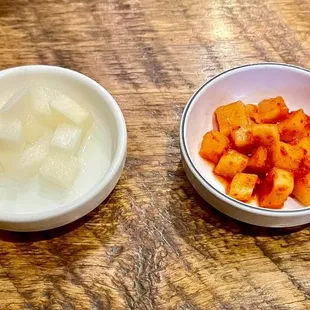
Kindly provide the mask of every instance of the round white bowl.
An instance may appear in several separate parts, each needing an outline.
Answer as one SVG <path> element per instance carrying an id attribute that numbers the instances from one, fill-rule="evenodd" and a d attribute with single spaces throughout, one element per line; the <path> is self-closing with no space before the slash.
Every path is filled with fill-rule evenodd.
<path id="1" fill-rule="evenodd" d="M 103 87 L 93 80 L 82 74 L 68 69 L 51 66 L 34 65 L 12 68 L 0 71 L 0 89 L 4 92 L 13 85 L 16 89 L 32 83 L 33 84 L 40 83 L 50 87 L 54 87 L 67 93 L 72 94 L 84 102 L 89 108 L 97 119 L 102 120 L 107 128 L 112 142 L 112 158 L 105 175 L 101 177 L 97 183 L 82 195 L 76 199 L 61 205 L 57 205 L 53 208 L 46 210 L 42 207 L 42 212 L 38 210 L 38 206 L 33 208 L 33 212 L 29 208 L 25 214 L 21 213 L 16 214 L 2 206 L 0 213 L 0 229 L 16 231 L 37 231 L 55 228 L 72 222 L 84 216 L 98 206 L 112 191 L 116 185 L 121 175 L 125 163 L 127 144 L 127 134 L 125 121 L 119 106 L 113 98 Z"/>
<path id="2" fill-rule="evenodd" d="M 190 99 L 184 110 L 180 126 L 180 141 L 183 164 L 188 178 L 199 194 L 214 207 L 223 213 L 238 220 L 255 225 L 269 227 L 291 227 L 305 224 L 310 222 L 310 208 L 301 206 L 295 199 L 289 198 L 282 209 L 276 210 L 262 208 L 256 205 L 240 202 L 225 194 L 224 185 L 212 174 L 212 167 L 198 155 L 203 135 L 214 127 L 214 110 L 221 105 L 240 100 L 246 103 L 257 103 L 263 99 L 280 96 L 284 98 L 290 110 L 304 109 L 305 113 L 310 114 L 309 100 L 310 96 L 310 70 L 286 64 L 272 63 L 258 63 L 234 68 L 220 74 L 204 84 Z"/>

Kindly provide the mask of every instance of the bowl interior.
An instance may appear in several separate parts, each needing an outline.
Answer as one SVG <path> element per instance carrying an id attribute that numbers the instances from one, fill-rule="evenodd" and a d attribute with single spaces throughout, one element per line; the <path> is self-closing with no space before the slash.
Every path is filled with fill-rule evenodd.
<path id="1" fill-rule="evenodd" d="M 310 114 L 310 107 L 309 103 L 310 93 L 310 72 L 304 69 L 278 64 L 258 64 L 256 65 L 250 65 L 230 70 L 221 74 L 205 84 L 192 98 L 185 112 L 183 132 L 185 143 L 185 147 L 192 162 L 194 167 L 207 182 L 213 187 L 222 193 L 225 193 L 225 186 L 212 172 L 213 167 L 201 158 L 198 154 L 203 135 L 208 131 L 214 128 L 214 112 L 217 107 L 233 102 L 237 100 L 241 100 L 245 103 L 251 103 L 256 104 L 263 99 L 278 96 L 282 96 L 291 111 L 301 108 L 308 114 Z M 288 210 L 300 208 L 304 208 L 296 200 L 289 198 L 281 210 Z M 254 200 L 250 205 L 257 205 Z"/>
<path id="2" fill-rule="evenodd" d="M 41 66 L 26 66 L 5 70 L 0 73 L 0 88 L 1 92 L 0 101 L 0 107 L 17 91 L 25 87 L 41 85 L 57 89 L 66 94 L 91 111 L 97 123 L 101 124 L 104 123 L 109 130 L 112 139 L 112 152 L 116 151 L 118 135 L 118 130 L 115 115 L 111 109 L 111 106 L 107 104 L 109 100 L 108 96 L 103 96 L 102 92 L 99 86 L 88 78 L 80 74 L 73 71 L 57 67 Z"/>
<path id="3" fill-rule="evenodd" d="M 104 185 L 104 181 L 106 174 L 111 168 L 118 152 L 121 136 L 120 123 L 113 105 L 113 98 L 102 88 L 96 83 L 90 79 L 80 74 L 73 71 L 61 68 L 44 66 L 28 66 L 5 70 L 0 73 L 0 107 L 4 104 L 8 98 L 18 90 L 28 86 L 43 85 L 57 89 L 69 96 L 90 111 L 94 117 L 97 129 L 95 139 L 102 139 L 105 147 L 97 151 L 95 143 L 91 145 L 87 156 L 93 156 L 93 158 L 81 158 L 82 160 L 89 161 L 91 166 L 87 165 L 87 169 L 83 168 L 72 190 L 68 194 L 59 196 L 60 199 L 52 202 L 42 194 L 42 203 L 31 203 L 31 194 L 25 190 L 27 196 L 24 204 L 11 201 L 5 201 L 0 204 L 0 219 L 2 214 L 22 215 L 25 214 L 41 214 L 47 211 L 57 211 L 56 209 L 64 209 L 72 205 L 78 200 L 83 200 L 87 195 L 91 197 L 91 192 L 100 184 Z M 101 158 L 94 158 L 98 153 Z M 1 188 L 0 190 L 0 200 L 1 198 Z M 100 168 L 97 167 L 99 162 Z"/>

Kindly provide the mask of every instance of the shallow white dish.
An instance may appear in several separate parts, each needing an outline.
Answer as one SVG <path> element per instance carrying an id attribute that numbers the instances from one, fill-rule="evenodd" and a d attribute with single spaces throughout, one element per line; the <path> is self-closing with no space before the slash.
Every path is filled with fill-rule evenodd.
<path id="1" fill-rule="evenodd" d="M 276 210 L 261 208 L 254 204 L 247 204 L 234 199 L 225 194 L 224 187 L 212 173 L 212 167 L 201 158 L 198 153 L 204 133 L 213 129 L 214 119 L 214 111 L 218 106 L 239 100 L 249 103 L 257 103 L 263 99 L 281 95 L 291 111 L 301 108 L 308 114 L 310 114 L 309 100 L 310 96 L 310 71 L 306 69 L 289 65 L 276 63 L 261 63 L 242 66 L 223 72 L 204 84 L 191 98 L 184 110 L 180 126 L 180 138 L 181 152 L 185 171 L 190 181 L 199 194 L 214 207 L 223 213 L 241 221 L 260 226 L 273 227 L 291 227 L 305 224 L 310 222 L 310 207 L 305 208 L 292 198 L 288 199 L 282 209 Z"/>
<path id="2" fill-rule="evenodd" d="M 13 206 L 7 207 L 4 201 L 0 199 L 0 229 L 16 231 L 36 231 L 54 228 L 67 224 L 80 218 L 90 212 L 102 202 L 113 190 L 119 179 L 125 163 L 127 144 L 127 132 L 124 118 L 120 109 L 113 97 L 101 86 L 91 79 L 82 74 L 68 69 L 51 66 L 26 66 L 13 68 L 0 71 L 0 89 L 2 95 L 0 99 L 0 106 L 2 106 L 5 100 L 12 95 L 12 91 L 30 85 L 43 85 L 60 90 L 78 101 L 83 101 L 98 123 L 104 124 L 104 126 L 99 126 L 99 135 L 104 137 L 109 140 L 109 154 L 99 153 L 106 166 L 105 171 L 102 175 L 96 175 L 96 181 L 92 183 L 95 173 L 96 167 L 92 167 L 92 172 L 83 174 L 90 187 L 85 189 L 81 182 L 77 190 L 80 194 L 78 197 L 64 200 L 64 202 L 50 206 L 31 204 L 25 205 L 24 209 L 21 208 L 17 209 Z"/>

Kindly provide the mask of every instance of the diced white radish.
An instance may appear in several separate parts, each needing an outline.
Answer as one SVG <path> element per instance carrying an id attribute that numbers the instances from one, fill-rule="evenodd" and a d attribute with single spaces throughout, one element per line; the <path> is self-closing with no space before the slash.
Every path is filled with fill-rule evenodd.
<path id="1" fill-rule="evenodd" d="M 30 178 L 35 175 L 38 174 L 40 167 L 48 155 L 49 153 L 50 146 L 48 142 L 43 140 L 39 141 L 33 145 L 28 146 L 22 153 L 16 165 L 16 179 L 25 179 Z"/>
<path id="2" fill-rule="evenodd" d="M 40 174 L 42 178 L 58 186 L 63 188 L 67 188 L 71 187 L 77 176 L 79 172 L 80 168 L 80 164 L 77 158 L 58 152 L 53 152 L 48 156 L 43 164 L 40 169 Z"/>
<path id="3" fill-rule="evenodd" d="M 32 88 L 28 90 L 28 97 L 31 104 L 31 108 L 34 114 L 41 123 L 45 125 L 50 127 L 55 128 L 59 122 L 59 120 L 50 109 L 49 102 L 54 98 L 62 94 L 58 91 L 50 88 L 38 86 Z"/>
<path id="4" fill-rule="evenodd" d="M 74 155 L 77 151 L 81 143 L 82 135 L 82 130 L 79 128 L 75 126 L 66 124 L 61 124 L 59 125 L 58 125 L 54 133 L 54 135 L 51 143 L 54 148 L 68 153 Z"/>
<path id="5" fill-rule="evenodd" d="M 52 130 L 48 127 L 45 126 L 40 123 L 36 117 L 32 115 L 28 115 L 28 116 L 25 121 L 24 125 L 25 137 L 27 142 L 30 143 L 34 143 L 38 141 L 41 138 L 45 136 L 50 135 L 52 134 Z"/>
<path id="6" fill-rule="evenodd" d="M 25 146 L 24 129 L 22 123 L 20 119 L 9 117 L 11 116 L 4 115 L 0 115 L 0 148 L 5 149 L 5 148 L 10 149 L 21 149 Z"/>
<path id="7" fill-rule="evenodd" d="M 15 166 L 16 168 L 16 163 L 18 160 L 20 156 L 20 152 L 15 150 L 1 149 L 0 152 L 0 163 L 2 167 L 3 171 L 4 174 L 9 177 L 12 177 L 13 172 L 15 172 L 16 171 Z"/>
<path id="8" fill-rule="evenodd" d="M 12 117 L 18 118 L 22 120 L 25 118 L 29 109 L 29 99 L 27 95 L 28 93 L 28 88 L 24 87 L 13 94 L 5 103 L 1 108 L 0 113 L 1 114 L 6 114 Z"/>
<path id="9" fill-rule="evenodd" d="M 59 117 L 63 119 L 64 122 L 68 122 L 84 129 L 89 128 L 92 123 L 91 115 L 88 111 L 75 102 L 75 101 L 63 94 L 56 96 L 56 97 L 50 101 L 50 106 L 51 110 L 55 112 Z"/>

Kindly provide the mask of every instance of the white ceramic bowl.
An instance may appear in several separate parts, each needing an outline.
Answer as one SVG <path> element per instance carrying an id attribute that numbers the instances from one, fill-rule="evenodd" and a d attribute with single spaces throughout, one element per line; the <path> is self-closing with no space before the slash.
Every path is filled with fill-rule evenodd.
<path id="1" fill-rule="evenodd" d="M 301 206 L 298 202 L 291 198 L 287 200 L 283 208 L 279 210 L 265 209 L 253 204 L 244 203 L 234 199 L 225 194 L 224 187 L 212 173 L 212 168 L 198 154 L 203 135 L 213 128 L 214 118 L 214 112 L 217 107 L 240 99 L 246 103 L 257 103 L 263 99 L 282 95 L 291 111 L 301 108 L 310 115 L 310 70 L 285 64 L 271 63 L 261 63 L 238 67 L 219 74 L 203 85 L 192 97 L 185 108 L 180 126 L 180 139 L 182 159 L 186 173 L 190 181 L 199 194 L 215 208 L 229 216 L 244 222 L 261 226 L 272 227 L 291 227 L 305 224 L 310 222 L 310 208 Z"/>
<path id="2" fill-rule="evenodd" d="M 120 109 L 113 97 L 101 86 L 91 79 L 80 73 L 64 68 L 49 66 L 42 66 L 28 66 L 18 67 L 0 71 L 0 90 L 5 93 L 24 86 L 28 84 L 34 84 L 38 83 L 61 90 L 86 104 L 96 119 L 102 121 L 106 125 L 105 134 L 108 132 L 109 139 L 111 139 L 111 158 L 108 164 L 106 173 L 98 178 L 98 183 L 97 181 L 79 197 L 63 204 L 48 209 L 41 206 L 25 207 L 25 212 L 7 209 L 3 201 L 0 201 L 0 228 L 15 231 L 36 231 L 54 228 L 64 225 L 80 218 L 90 212 L 102 202 L 111 192 L 117 183 L 120 177 L 125 163 L 127 143 L 127 133 L 124 118 Z"/>

